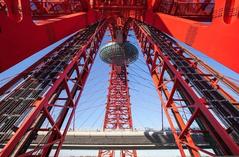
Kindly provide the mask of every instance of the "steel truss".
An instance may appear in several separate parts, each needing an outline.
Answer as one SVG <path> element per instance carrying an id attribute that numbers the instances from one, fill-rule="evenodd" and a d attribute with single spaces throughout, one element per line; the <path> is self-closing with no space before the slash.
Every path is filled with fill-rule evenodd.
<path id="1" fill-rule="evenodd" d="M 186 156 L 183 146 L 187 146 L 189 151 L 192 156 L 200 156 L 200 152 L 203 152 L 209 155 L 239 155 L 239 148 L 237 144 L 239 121 L 238 122 L 239 112 L 235 105 L 234 100 L 226 92 L 215 86 L 215 79 L 209 79 L 215 75 L 203 73 L 197 66 L 197 60 L 194 60 L 188 56 L 187 52 L 172 39 L 155 28 L 138 21 L 135 21 L 133 27 L 140 45 L 160 98 L 164 111 L 174 135 L 175 140 L 182 156 Z M 198 147 L 196 142 L 190 135 L 194 132 L 200 133 L 204 135 L 206 140 L 210 143 L 215 154 L 199 147 Z M 190 112 L 190 116 L 184 117 L 182 113 L 186 109 Z M 199 129 L 192 128 L 192 124 L 194 124 L 196 123 Z"/>
<path id="2" fill-rule="evenodd" d="M 129 93 L 128 86 L 127 73 L 126 66 L 122 66 L 112 65 L 112 68 L 110 78 L 110 85 L 109 85 L 107 101 L 106 112 L 104 121 L 104 125 L 103 127 L 105 131 L 113 129 L 132 129 L 132 122 L 131 111 Z"/>
<path id="3" fill-rule="evenodd" d="M 112 68 L 110 76 L 110 84 L 108 90 L 108 94 L 106 107 L 106 111 L 104 121 L 104 125 L 103 127 L 104 131 L 131 130 L 133 129 L 132 120 L 131 108 L 128 84 L 127 75 L 127 70 L 126 66 L 122 66 L 112 65 Z M 136 150 L 121 150 L 121 152 L 120 156 L 123 157 L 137 157 L 137 155 Z M 113 150 L 100 150 L 98 156 L 99 157 L 114 157 L 115 155 L 115 151 Z"/>
<path id="4" fill-rule="evenodd" d="M 80 31 L 65 42 L 0 89 L 0 93 L 3 97 L 0 103 L 0 143 L 4 146 L 0 154 L 0 156 L 48 156 L 53 146 L 58 145 L 54 156 L 58 156 L 67 131 L 70 125 L 84 86 L 106 28 L 108 25 L 108 21 L 102 21 Z M 178 147 L 182 156 L 186 156 L 184 148 L 186 146 L 192 156 L 200 156 L 200 151 L 212 156 L 217 155 L 239 155 L 239 148 L 236 141 L 239 137 L 239 123 L 238 102 L 226 91 L 218 84 L 219 78 L 217 73 L 209 67 L 206 68 L 209 73 L 206 73 L 199 68 L 197 59 L 180 46 L 171 38 L 155 28 L 138 21 L 133 21 L 133 27 L 141 47 L 158 93 L 164 110 Z M 111 76 L 104 129 L 132 129 L 132 121 L 130 107 L 127 79 L 127 72 L 125 66 L 119 67 L 112 66 Z M 198 133 L 204 135 L 206 140 L 211 146 L 215 153 L 210 152 L 199 147 L 196 140 L 191 135 L 191 133 Z M 47 132 L 47 136 L 32 150 L 28 151 L 29 146 L 36 137 L 39 131 Z M 238 93 L 238 87 L 227 80 L 222 80 L 234 91 Z M 121 156 L 136 156 L 136 152 L 126 150 L 121 152 Z M 114 155 L 114 151 L 104 151 L 103 149 L 100 153 L 110 156 Z M 111 104 L 123 103 L 120 107 L 111 106 Z M 185 110 L 190 114 L 187 115 L 183 114 Z M 195 124 L 198 128 L 192 128 Z M 118 96 L 120 92 L 120 100 Z"/>
<path id="5" fill-rule="evenodd" d="M 35 156 L 48 156 L 53 145 L 58 147 L 57 148 L 53 156 L 58 156 L 67 131 L 70 125 L 84 86 L 100 44 L 101 41 L 107 26 L 107 21 L 103 20 L 80 31 L 47 55 L 42 59 L 21 74 L 14 80 L 4 87 L 16 88 L 1 101 L 1 133 L 0 139 L 1 145 L 5 145 L 0 154 L 0 156 Z M 33 150 L 27 151 L 27 149 L 36 136 L 38 131 L 46 132 L 47 134 L 37 146 Z M 22 83 L 17 82 L 22 79 L 25 79 Z"/>
<path id="6" fill-rule="evenodd" d="M 105 116 L 104 121 L 104 125 L 103 127 L 104 131 L 130 130 L 134 129 L 133 128 L 130 99 L 128 83 L 127 74 L 127 65 L 123 65 L 121 66 L 112 64 L 111 67 L 110 80 L 107 99 Z M 132 19 L 128 18 L 129 19 L 124 19 L 120 18 L 118 22 L 117 20 L 111 19 L 111 23 L 109 23 L 109 27 L 113 42 L 114 41 L 119 42 L 123 42 L 127 40 L 128 33 Z M 99 150 L 98 157 L 114 157 L 115 155 L 115 151 L 113 150 Z M 122 157 L 137 157 L 137 153 L 136 150 L 121 150 L 120 155 Z M 122 39 L 119 39 L 116 34 L 119 30 L 121 31 L 122 35 Z"/>

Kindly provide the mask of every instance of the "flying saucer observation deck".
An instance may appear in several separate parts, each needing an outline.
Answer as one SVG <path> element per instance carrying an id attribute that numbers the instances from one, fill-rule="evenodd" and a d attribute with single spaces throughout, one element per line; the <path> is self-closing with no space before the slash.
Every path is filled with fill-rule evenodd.
<path id="1" fill-rule="evenodd" d="M 105 45 L 105 46 L 101 48 L 100 52 L 100 56 L 102 60 L 106 63 L 110 64 L 123 65 L 127 65 L 137 60 L 138 56 L 138 51 L 136 47 L 132 44 L 129 42 L 117 43 L 119 42 L 112 42 Z"/>

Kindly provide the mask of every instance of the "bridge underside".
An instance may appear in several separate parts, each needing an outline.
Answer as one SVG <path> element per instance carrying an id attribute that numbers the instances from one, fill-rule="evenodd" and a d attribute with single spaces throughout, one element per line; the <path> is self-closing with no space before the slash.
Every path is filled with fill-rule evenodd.
<path id="1" fill-rule="evenodd" d="M 119 150 L 124 149 L 177 149 L 177 146 L 171 132 L 167 132 L 157 131 L 154 132 L 150 131 L 142 132 L 144 131 L 120 131 L 104 132 L 100 131 L 92 132 L 80 132 L 78 131 L 72 132 L 71 131 L 67 133 L 62 149 L 72 149 L 70 150 L 77 149 L 115 149 Z M 196 140 L 198 146 L 206 148 L 210 148 L 209 144 L 205 140 L 202 135 L 198 134 L 194 134 L 192 137 Z M 39 141 L 43 139 L 46 133 L 39 133 L 37 139 L 33 142 L 32 146 L 36 146 Z"/>

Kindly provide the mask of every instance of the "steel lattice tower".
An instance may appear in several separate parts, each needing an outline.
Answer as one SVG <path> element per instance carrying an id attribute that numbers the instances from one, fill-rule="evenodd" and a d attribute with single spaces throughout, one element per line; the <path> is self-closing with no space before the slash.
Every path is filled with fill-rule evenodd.
<path id="1" fill-rule="evenodd" d="M 110 77 L 110 84 L 108 90 L 108 94 L 107 101 L 106 110 L 103 129 L 106 131 L 108 130 L 127 129 L 132 129 L 132 120 L 130 102 L 129 90 L 128 88 L 127 71 L 126 66 L 122 66 L 112 65 L 112 67 Z"/>
<path id="2" fill-rule="evenodd" d="M 116 65 L 112 65 L 110 76 L 110 84 L 108 89 L 108 93 L 106 109 L 104 121 L 104 125 L 103 127 L 104 131 L 131 130 L 133 129 L 131 110 L 130 98 L 128 85 L 127 74 L 127 69 L 125 65 L 121 66 Z M 121 153 L 121 157 L 137 157 L 136 151 L 135 150 L 129 151 L 131 150 L 122 150 Z M 114 157 L 114 151 L 110 150 L 100 150 L 99 153 L 98 157 Z"/>

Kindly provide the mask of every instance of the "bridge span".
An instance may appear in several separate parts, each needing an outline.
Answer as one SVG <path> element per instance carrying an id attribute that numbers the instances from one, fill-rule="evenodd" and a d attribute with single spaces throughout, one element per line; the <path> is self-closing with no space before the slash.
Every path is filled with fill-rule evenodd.
<path id="1" fill-rule="evenodd" d="M 69 131 L 66 136 L 62 149 L 99 149 L 118 149 L 116 150 L 125 149 L 138 149 L 136 150 L 143 149 L 177 149 L 173 136 L 172 132 L 168 131 L 112 131 Z M 209 144 L 206 142 L 204 137 L 200 134 L 193 134 L 192 136 L 196 141 L 198 146 L 206 148 L 210 148 Z M 32 146 L 36 146 L 43 138 L 46 134 L 43 132 L 39 132 L 38 137 L 33 141 Z"/>

